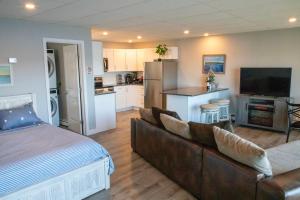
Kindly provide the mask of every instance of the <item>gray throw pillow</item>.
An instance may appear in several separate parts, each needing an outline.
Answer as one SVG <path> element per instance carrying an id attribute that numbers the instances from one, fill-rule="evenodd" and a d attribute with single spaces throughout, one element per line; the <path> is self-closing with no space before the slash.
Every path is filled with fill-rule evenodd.
<path id="1" fill-rule="evenodd" d="M 41 123 L 41 121 L 37 116 L 33 109 L 32 104 L 33 103 L 30 103 L 19 107 L 8 109 L 0 110 L 0 130 L 7 130 L 21 127 L 33 125 Z"/>

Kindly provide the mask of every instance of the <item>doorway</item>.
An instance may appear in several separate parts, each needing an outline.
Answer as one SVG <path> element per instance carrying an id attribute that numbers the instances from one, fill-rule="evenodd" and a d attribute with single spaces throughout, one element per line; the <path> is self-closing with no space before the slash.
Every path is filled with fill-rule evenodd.
<path id="1" fill-rule="evenodd" d="M 48 83 L 47 88 L 47 94 L 49 97 L 49 122 L 53 125 L 61 127 L 80 134 L 86 133 L 85 119 L 84 115 L 85 115 L 84 93 L 83 68 L 84 70 L 80 54 L 84 54 L 82 46 L 80 49 L 80 43 L 60 40 L 58 41 L 49 39 L 44 41 L 46 64 L 46 78 Z"/>

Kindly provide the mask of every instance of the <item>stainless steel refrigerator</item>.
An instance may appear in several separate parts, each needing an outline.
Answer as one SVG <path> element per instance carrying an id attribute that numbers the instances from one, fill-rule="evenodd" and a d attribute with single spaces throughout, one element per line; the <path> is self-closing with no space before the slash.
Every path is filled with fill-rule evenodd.
<path id="1" fill-rule="evenodd" d="M 166 107 L 165 102 L 165 97 L 166 96 L 161 93 L 166 90 L 177 89 L 177 62 L 173 60 L 161 60 L 163 61 L 147 62 L 145 63 L 144 86 L 145 97 L 144 102 L 144 107 L 147 108 L 155 107 L 164 108 Z"/>

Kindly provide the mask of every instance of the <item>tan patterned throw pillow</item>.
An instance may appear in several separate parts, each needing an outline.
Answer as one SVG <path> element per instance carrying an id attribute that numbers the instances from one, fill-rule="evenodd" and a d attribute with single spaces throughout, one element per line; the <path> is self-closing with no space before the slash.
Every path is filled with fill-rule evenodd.
<path id="1" fill-rule="evenodd" d="M 272 176 L 272 168 L 270 163 L 268 159 L 266 151 L 255 144 L 236 135 L 229 132 L 218 127 L 214 126 L 213 130 L 215 139 L 218 149 L 220 152 L 237 161 L 253 168 L 260 172 L 261 172 L 268 176 Z"/>

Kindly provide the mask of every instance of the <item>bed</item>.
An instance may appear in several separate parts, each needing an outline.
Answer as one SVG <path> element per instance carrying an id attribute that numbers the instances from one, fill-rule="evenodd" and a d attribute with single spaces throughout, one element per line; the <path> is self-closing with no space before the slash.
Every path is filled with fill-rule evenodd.
<path id="1" fill-rule="evenodd" d="M 70 200 L 83 199 L 99 191 L 110 188 L 110 176 L 114 170 L 114 166 L 109 154 L 101 145 L 86 137 L 45 123 L 38 123 L 40 124 L 3 131 L 0 132 L 0 200 L 21 200 L 25 199 L 40 200 L 48 200 L 52 199 L 65 200 Z M 12 108 L 32 102 L 35 109 L 36 107 L 35 96 L 31 94 L 22 95 L 6 97 L 0 97 L 0 110 Z"/>

